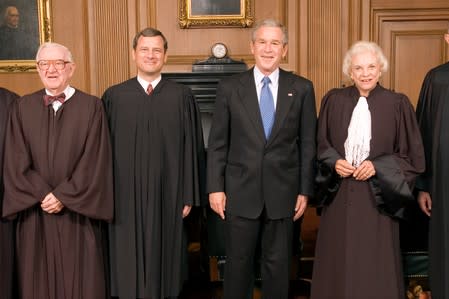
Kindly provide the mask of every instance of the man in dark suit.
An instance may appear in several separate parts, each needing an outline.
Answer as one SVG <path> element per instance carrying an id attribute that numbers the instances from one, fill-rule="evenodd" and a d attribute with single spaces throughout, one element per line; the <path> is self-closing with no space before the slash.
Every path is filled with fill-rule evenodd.
<path id="1" fill-rule="evenodd" d="M 253 272 L 255 250 L 260 237 L 262 253 L 261 270 L 262 280 L 268 282 L 262 284 L 263 298 L 275 299 L 288 297 L 288 288 L 293 222 L 301 217 L 306 208 L 308 199 L 312 194 L 314 173 L 313 164 L 315 153 L 316 111 L 313 84 L 308 80 L 278 68 L 287 51 L 287 34 L 284 26 L 273 20 L 265 20 L 256 26 L 252 33 L 251 49 L 256 62 L 255 68 L 222 81 L 218 87 L 215 111 L 209 138 L 207 188 L 211 208 L 225 220 L 226 264 L 225 268 L 224 299 L 252 298 Z"/>

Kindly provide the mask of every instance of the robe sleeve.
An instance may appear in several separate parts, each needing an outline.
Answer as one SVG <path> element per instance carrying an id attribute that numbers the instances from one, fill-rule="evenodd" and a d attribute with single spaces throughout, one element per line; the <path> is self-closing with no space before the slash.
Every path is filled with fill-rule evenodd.
<path id="1" fill-rule="evenodd" d="M 429 72 L 424 79 L 420 93 L 417 106 L 416 113 L 425 150 L 425 157 L 426 163 L 425 172 L 418 177 L 416 181 L 416 188 L 423 191 L 430 192 L 432 179 L 432 162 L 433 142 L 434 136 L 435 108 L 432 106 L 436 104 L 432 100 L 432 89 L 433 73 Z"/>
<path id="2" fill-rule="evenodd" d="M 204 145 L 200 113 L 193 94 L 189 90 L 185 96 L 184 123 L 184 132 L 185 144 L 183 173 L 183 185 L 184 205 L 203 206 L 207 204 L 205 189 L 205 173 L 206 167 Z"/>
<path id="3" fill-rule="evenodd" d="M 405 209 L 408 203 L 414 202 L 414 197 L 412 193 L 416 177 L 423 172 L 425 167 L 424 152 L 423 146 L 419 129 L 413 109 L 408 99 L 403 95 L 401 95 L 402 99 L 396 109 L 397 120 L 395 149 L 393 154 L 382 155 L 375 158 L 372 161 L 376 170 L 376 176 L 369 180 L 371 186 L 376 200 L 376 204 L 381 211 L 388 215 L 398 218 L 405 218 Z"/>
<path id="4" fill-rule="evenodd" d="M 70 177 L 63 180 L 52 192 L 63 204 L 67 209 L 71 210 L 90 218 L 111 221 L 113 217 L 113 195 L 112 162 L 112 154 L 106 117 L 101 101 L 98 99 L 94 106 L 94 110 L 93 116 L 90 120 L 90 126 L 83 153 Z"/>
<path id="5" fill-rule="evenodd" d="M 3 205 L 3 217 L 14 218 L 17 213 L 25 210 L 41 202 L 44 198 L 52 189 L 41 176 L 33 167 L 32 156 L 22 129 L 22 123 L 19 106 L 21 99 L 12 104 L 11 112 L 7 127 L 5 141 L 4 166 L 4 179 L 5 191 Z"/>
<path id="6" fill-rule="evenodd" d="M 4 145 L 6 129 L 7 123 L 9 119 L 9 115 L 13 104 L 15 100 L 19 98 L 19 96 L 13 92 L 7 90 L 0 87 L 0 106 L 2 110 L 0 113 L 0 170 L 3 170 Z M 0 219 L 3 213 L 2 211 L 4 189 L 3 178 L 3 172 L 0 175 Z"/>
<path id="7" fill-rule="evenodd" d="M 315 183 L 315 197 L 310 202 L 311 205 L 321 207 L 330 204 L 339 189 L 341 183 L 341 179 L 337 174 L 335 170 L 335 164 L 337 160 L 344 159 L 331 144 L 328 138 L 327 132 L 330 125 L 328 121 L 330 112 L 329 111 L 330 102 L 335 90 L 331 90 L 322 98 L 318 121 L 317 140 L 317 157 Z"/>
<path id="8" fill-rule="evenodd" d="M 111 129 L 111 119 L 110 117 L 111 113 L 110 114 L 111 108 L 111 90 L 109 89 L 107 89 L 102 96 L 101 100 L 105 111 L 108 123 L 108 127 Z M 112 135 L 112 130 L 111 130 L 110 131 L 111 137 Z"/>

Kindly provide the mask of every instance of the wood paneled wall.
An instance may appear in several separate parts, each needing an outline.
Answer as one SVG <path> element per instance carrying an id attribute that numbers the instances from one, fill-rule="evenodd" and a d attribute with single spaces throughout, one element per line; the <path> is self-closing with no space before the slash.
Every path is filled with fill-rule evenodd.
<path id="1" fill-rule="evenodd" d="M 447 31 L 449 27 L 449 9 L 438 7 L 433 8 L 427 6 L 421 9 L 408 6 L 399 8 L 381 7 L 372 11 L 372 36 L 382 47 L 390 63 L 390 71 L 383 75 L 383 85 L 394 90 L 404 93 L 408 95 L 413 104 L 416 105 L 423 79 L 428 70 L 437 65 L 449 60 L 449 53 L 447 45 L 443 40 L 443 36 Z"/>
<path id="2" fill-rule="evenodd" d="M 342 29 L 343 13 L 341 0 L 328 1 L 324 0 L 308 0 L 302 2 L 307 2 L 303 7 L 306 13 L 303 17 L 307 19 L 308 38 L 303 46 L 307 48 L 307 67 L 305 75 L 314 83 L 315 91 L 317 98 L 317 107 L 321 98 L 329 89 L 341 86 L 341 67 L 343 34 Z"/>
<path id="3" fill-rule="evenodd" d="M 90 46 L 89 51 L 90 63 L 96 67 L 91 69 L 90 78 L 90 92 L 99 95 L 109 86 L 124 81 L 130 77 L 130 65 L 131 61 L 129 53 L 130 42 L 129 17 L 133 7 L 130 7 L 127 0 L 116 0 L 112 1 L 96 0 L 88 0 L 89 24 L 88 37 Z"/>
<path id="4" fill-rule="evenodd" d="M 449 60 L 449 50 L 442 37 L 449 25 L 449 1 L 444 0 L 252 0 L 255 21 L 270 17 L 282 20 L 289 27 L 289 52 L 281 67 L 307 77 L 314 82 L 318 107 L 321 98 L 329 89 L 351 83 L 342 75 L 341 64 L 344 53 L 354 41 L 362 39 L 376 41 L 381 45 L 390 62 L 391 68 L 382 78 L 382 85 L 406 93 L 415 104 L 424 74 L 432 67 Z M 242 59 L 251 66 L 254 62 L 249 47 L 250 28 L 203 28 L 181 29 L 178 24 L 178 0 L 52 0 L 51 7 L 53 40 L 70 47 L 78 64 L 72 84 L 99 97 L 107 87 L 135 75 L 135 68 L 131 55 L 131 42 L 136 31 L 147 26 L 157 27 L 166 35 L 169 42 L 169 59 L 164 72 L 189 72 L 193 61 L 208 58 L 212 44 L 219 41 L 223 42 L 228 46 L 231 58 Z M 36 72 L 23 73 L 0 73 L 0 85 L 23 94 L 39 89 L 41 85 Z"/>

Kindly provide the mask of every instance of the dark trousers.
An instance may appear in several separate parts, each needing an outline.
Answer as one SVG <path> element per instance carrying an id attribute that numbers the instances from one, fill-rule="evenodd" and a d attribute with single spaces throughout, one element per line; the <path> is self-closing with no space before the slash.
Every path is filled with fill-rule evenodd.
<path id="1" fill-rule="evenodd" d="M 226 259 L 224 281 L 224 299 L 248 299 L 252 298 L 254 282 L 254 266 L 257 247 L 260 239 L 261 249 L 261 267 L 262 289 L 262 299 L 288 299 L 292 234 L 293 222 L 292 218 L 286 218 L 274 220 L 267 219 L 264 212 L 258 219 L 250 219 L 226 214 L 225 229 Z"/>

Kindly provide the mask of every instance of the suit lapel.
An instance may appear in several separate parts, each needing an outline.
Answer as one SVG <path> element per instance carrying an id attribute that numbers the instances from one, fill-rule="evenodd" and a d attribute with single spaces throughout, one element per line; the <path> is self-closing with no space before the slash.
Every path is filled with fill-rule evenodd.
<path id="1" fill-rule="evenodd" d="M 269 138 L 267 142 L 267 146 L 269 146 L 279 132 L 284 120 L 287 115 L 294 100 L 295 94 L 293 87 L 293 83 L 287 73 L 280 68 L 279 77 L 279 82 L 277 100 L 276 108 L 275 119 L 271 133 Z"/>
<path id="2" fill-rule="evenodd" d="M 253 124 L 255 128 L 257 135 L 265 141 L 265 137 L 260 111 L 254 79 L 253 73 L 253 69 L 251 69 L 244 74 L 241 78 L 241 84 L 239 87 L 238 91 L 240 99 L 247 113 L 249 118 Z"/>

